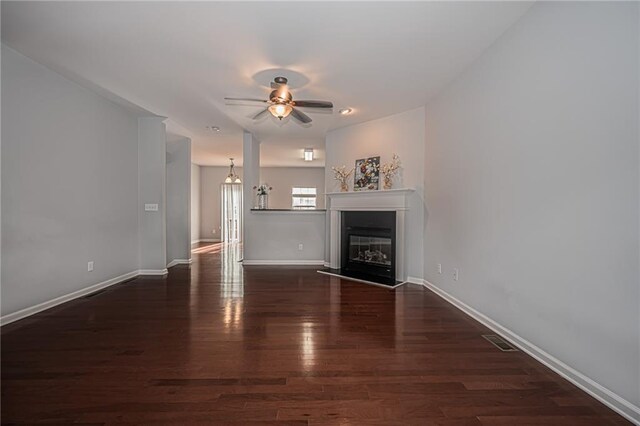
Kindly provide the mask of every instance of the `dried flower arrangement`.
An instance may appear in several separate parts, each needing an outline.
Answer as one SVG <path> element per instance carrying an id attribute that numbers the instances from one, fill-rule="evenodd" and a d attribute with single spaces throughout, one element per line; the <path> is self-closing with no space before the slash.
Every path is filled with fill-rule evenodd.
<path id="1" fill-rule="evenodd" d="M 344 165 L 340 167 L 332 167 L 333 173 L 334 171 L 334 176 L 335 180 L 339 182 L 341 186 L 341 192 L 348 192 L 348 182 L 349 176 L 353 173 L 355 169 L 353 168 L 348 171 Z"/>
<path id="2" fill-rule="evenodd" d="M 270 184 L 265 183 L 258 186 L 254 186 L 253 189 L 256 190 L 257 190 L 257 194 L 258 196 L 263 195 L 267 195 L 273 188 L 268 185 Z"/>
<path id="3" fill-rule="evenodd" d="M 401 164 L 398 155 L 394 153 L 392 159 L 391 163 L 386 163 L 380 168 L 384 176 L 384 189 L 391 189 L 392 187 L 393 179 L 396 175 L 401 167 Z"/>

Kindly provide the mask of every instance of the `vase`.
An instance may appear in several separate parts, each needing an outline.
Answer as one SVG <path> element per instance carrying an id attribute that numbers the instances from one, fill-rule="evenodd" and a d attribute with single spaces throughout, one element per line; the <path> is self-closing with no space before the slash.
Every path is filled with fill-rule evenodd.
<path id="1" fill-rule="evenodd" d="M 258 195 L 258 209 L 267 209 L 268 207 L 268 195 L 266 194 L 260 194 L 262 195 Z"/>
<path id="2" fill-rule="evenodd" d="M 385 175 L 383 181 L 384 181 L 383 188 L 386 190 L 388 190 L 392 188 L 392 177 L 390 176 Z"/>
<path id="3" fill-rule="evenodd" d="M 347 182 L 341 182 L 341 192 L 348 192 L 349 189 L 348 186 Z"/>

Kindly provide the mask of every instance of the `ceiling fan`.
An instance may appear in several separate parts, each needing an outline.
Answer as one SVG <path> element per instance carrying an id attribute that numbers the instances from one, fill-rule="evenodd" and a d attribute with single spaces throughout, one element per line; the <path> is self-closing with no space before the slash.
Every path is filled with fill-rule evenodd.
<path id="1" fill-rule="evenodd" d="M 284 77 L 276 77 L 270 85 L 273 90 L 270 94 L 268 100 L 252 98 L 234 98 L 226 97 L 225 101 L 260 102 L 269 106 L 257 114 L 253 118 L 254 120 L 258 119 L 268 112 L 269 112 L 275 117 L 281 120 L 291 114 L 294 118 L 305 124 L 312 122 L 311 118 L 295 107 L 312 108 L 319 108 L 328 109 L 333 108 L 333 103 L 328 101 L 306 100 L 298 100 L 294 101 L 291 93 L 288 88 L 287 84 L 288 80 Z"/>

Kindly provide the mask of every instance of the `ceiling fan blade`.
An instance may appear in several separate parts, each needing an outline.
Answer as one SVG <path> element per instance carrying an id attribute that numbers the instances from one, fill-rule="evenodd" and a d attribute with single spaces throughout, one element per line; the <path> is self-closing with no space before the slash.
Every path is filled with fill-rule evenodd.
<path id="1" fill-rule="evenodd" d="M 267 109 L 269 108 L 265 109 L 256 114 L 254 117 L 251 118 L 254 120 L 256 120 L 260 118 L 266 113 L 270 110 Z"/>
<path id="2" fill-rule="evenodd" d="M 235 98 L 225 97 L 224 99 L 227 101 L 243 101 L 256 102 L 267 103 L 268 101 L 263 99 L 251 98 Z"/>
<path id="3" fill-rule="evenodd" d="M 312 120 L 309 116 L 302 112 L 294 108 L 293 107 L 291 114 L 292 116 L 304 124 L 306 124 L 312 122 Z"/>
<path id="4" fill-rule="evenodd" d="M 323 108 L 333 108 L 333 106 L 332 102 L 327 101 L 307 100 L 297 100 L 293 102 L 293 104 L 298 107 Z"/>

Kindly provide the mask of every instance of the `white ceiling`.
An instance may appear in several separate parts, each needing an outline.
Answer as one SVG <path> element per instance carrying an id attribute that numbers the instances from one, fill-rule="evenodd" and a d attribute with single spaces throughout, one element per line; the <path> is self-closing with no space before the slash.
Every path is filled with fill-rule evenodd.
<path id="1" fill-rule="evenodd" d="M 100 88 L 156 114 L 168 117 L 168 132 L 193 138 L 193 162 L 209 165 L 228 165 L 228 157 L 242 158 L 242 128 L 252 131 L 262 142 L 262 164 L 267 166 L 324 165 L 324 135 L 329 130 L 381 117 L 423 105 L 461 72 L 530 7 L 531 2 L 278 2 L 206 3 L 202 2 L 8 2 L 2 1 L 2 40 L 9 46 L 80 83 Z M 335 106 L 332 114 L 304 110 L 314 119 L 309 127 L 288 119 L 279 122 L 270 115 L 256 123 L 249 118 L 261 109 L 255 106 L 229 106 L 224 104 L 224 96 L 267 98 L 268 81 L 279 74 L 291 78 L 294 99 L 332 100 Z M 321 159 L 310 164 L 302 162 L 302 150 L 314 146 Z M 337 111 L 344 107 L 354 107 L 354 114 L 342 117 Z M 220 133 L 207 130 L 207 125 L 220 126 Z"/>

